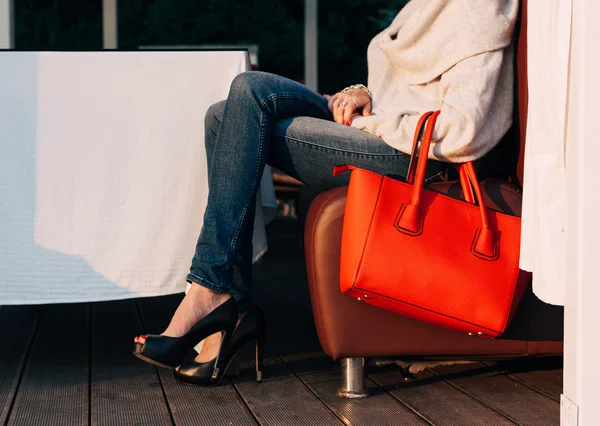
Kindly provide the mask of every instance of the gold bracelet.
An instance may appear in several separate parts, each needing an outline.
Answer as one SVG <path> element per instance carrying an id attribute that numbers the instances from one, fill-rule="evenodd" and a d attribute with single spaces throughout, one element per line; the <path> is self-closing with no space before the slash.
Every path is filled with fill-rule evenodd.
<path id="1" fill-rule="evenodd" d="M 366 86 L 362 84 L 356 84 L 345 88 L 345 89 L 342 90 L 343 93 L 347 93 L 348 92 L 352 89 L 359 89 L 363 90 L 368 94 L 370 98 L 372 98 L 372 94 L 369 88 Z"/>

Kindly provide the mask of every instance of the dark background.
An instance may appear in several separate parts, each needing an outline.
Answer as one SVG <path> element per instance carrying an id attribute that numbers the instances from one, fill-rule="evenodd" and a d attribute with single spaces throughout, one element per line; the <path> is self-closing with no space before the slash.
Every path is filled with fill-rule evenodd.
<path id="1" fill-rule="evenodd" d="M 302 81 L 304 70 L 304 0 L 118 0 L 119 48 L 129 50 L 152 45 L 259 44 L 259 69 Z M 319 91 L 333 93 L 350 84 L 367 82 L 366 49 L 372 37 L 388 25 L 407 0 L 319 0 Z M 23 50 L 102 50 L 102 4 L 100 0 L 15 0 L 15 48 Z"/>

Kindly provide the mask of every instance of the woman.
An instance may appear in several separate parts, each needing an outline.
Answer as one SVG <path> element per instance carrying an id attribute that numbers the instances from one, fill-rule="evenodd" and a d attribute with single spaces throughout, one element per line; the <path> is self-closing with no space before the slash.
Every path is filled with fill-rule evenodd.
<path id="1" fill-rule="evenodd" d="M 278 76 L 256 72 L 243 73 L 234 79 L 227 100 L 212 106 L 206 116 L 206 147 L 208 163 L 209 198 L 203 225 L 187 280 L 193 284 L 163 335 L 136 337 L 134 354 L 158 366 L 177 367 L 175 374 L 179 380 L 196 384 L 215 384 L 221 378 L 231 357 L 245 341 L 258 340 L 257 372 L 261 369 L 263 325 L 262 316 L 254 309 L 250 309 L 253 208 L 258 184 L 266 162 L 320 191 L 348 183 L 348 175 L 332 176 L 333 165 L 350 164 L 386 175 L 406 175 L 414 130 L 421 113 L 441 109 L 434 133 L 429 158 L 449 162 L 463 162 L 478 159 L 494 147 L 511 125 L 513 97 L 512 34 L 517 14 L 518 0 L 412 0 L 400 12 L 389 27 L 373 39 L 368 50 L 369 86 L 353 85 L 330 97 L 323 97 L 292 81 Z M 206 338 L 202 351 L 195 359 L 184 359 L 196 344 Z M 428 174 L 436 174 L 436 166 L 432 166 Z"/>

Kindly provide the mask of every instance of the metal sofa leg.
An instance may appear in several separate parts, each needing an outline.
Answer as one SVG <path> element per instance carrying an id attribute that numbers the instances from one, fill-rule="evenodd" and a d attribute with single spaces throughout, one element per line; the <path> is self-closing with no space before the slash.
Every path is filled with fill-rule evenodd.
<path id="1" fill-rule="evenodd" d="M 365 385 L 364 358 L 343 358 L 341 361 L 341 386 L 338 391 L 337 396 L 350 399 L 363 398 L 370 396 Z"/>

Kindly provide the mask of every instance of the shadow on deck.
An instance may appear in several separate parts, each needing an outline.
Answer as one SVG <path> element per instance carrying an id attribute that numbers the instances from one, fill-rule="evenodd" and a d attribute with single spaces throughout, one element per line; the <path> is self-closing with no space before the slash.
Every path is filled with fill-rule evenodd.
<path id="1" fill-rule="evenodd" d="M 559 400 L 562 389 L 562 358 L 537 359 L 444 366 L 426 369 L 409 382 L 405 381 L 399 366 L 369 367 L 367 383 L 372 396 L 365 400 L 342 400 L 335 396 L 340 377 L 339 366 L 322 352 L 314 328 L 302 253 L 297 247 L 295 223 L 292 219 L 277 219 L 269 228 L 270 251 L 254 268 L 255 300 L 267 317 L 267 358 L 263 383 L 255 383 L 250 361 L 254 349 L 249 347 L 241 354 L 241 374 L 225 378 L 221 386 L 213 388 L 188 387 L 175 381 L 170 371 L 147 365 L 130 354 L 134 335 L 164 330 L 182 295 L 111 302 L 36 306 L 0 307 L 0 326 L 3 332 L 0 348 L 0 424 L 20 426 L 31 425 L 305 425 L 515 425 L 559 425 Z"/>

